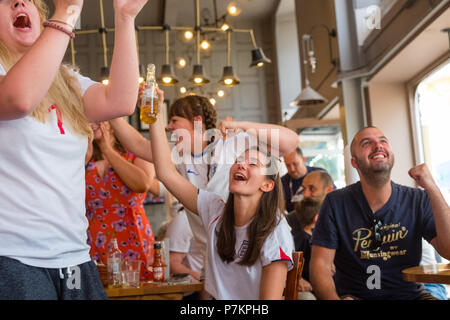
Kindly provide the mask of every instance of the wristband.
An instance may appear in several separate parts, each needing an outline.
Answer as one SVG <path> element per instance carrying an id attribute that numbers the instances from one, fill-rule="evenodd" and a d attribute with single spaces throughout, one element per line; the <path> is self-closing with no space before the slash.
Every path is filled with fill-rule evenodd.
<path id="1" fill-rule="evenodd" d="M 62 26 L 54 22 L 47 21 L 43 22 L 43 24 L 44 27 L 49 27 L 60 31 L 65 33 L 66 34 L 71 38 L 73 39 L 75 36 L 75 34 L 71 31 L 68 30 Z"/>

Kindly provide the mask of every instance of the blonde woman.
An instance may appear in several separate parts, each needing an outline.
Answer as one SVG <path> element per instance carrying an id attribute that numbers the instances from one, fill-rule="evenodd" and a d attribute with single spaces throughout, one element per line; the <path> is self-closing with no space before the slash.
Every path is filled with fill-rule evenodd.
<path id="1" fill-rule="evenodd" d="M 2 0 L 0 4 L 0 152 L 2 159 L 0 170 L 0 222 L 0 299 L 106 299 L 95 265 L 90 259 L 86 236 L 87 220 L 85 216 L 85 205 L 84 158 L 89 137 L 92 133 L 89 123 L 103 121 L 129 114 L 133 112 L 138 92 L 138 66 L 135 39 L 134 20 L 148 0 L 114 0 L 115 18 L 115 44 L 110 73 L 110 85 L 106 87 L 80 75 L 61 63 L 83 4 L 83 0 L 54 0 L 55 11 L 51 19 L 46 20 L 47 12 L 44 0 Z"/>

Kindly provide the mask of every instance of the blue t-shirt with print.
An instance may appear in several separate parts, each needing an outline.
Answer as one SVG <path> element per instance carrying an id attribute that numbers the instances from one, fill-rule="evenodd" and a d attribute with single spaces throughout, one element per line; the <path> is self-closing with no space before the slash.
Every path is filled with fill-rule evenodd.
<path id="1" fill-rule="evenodd" d="M 420 265 L 422 253 L 422 237 L 430 242 L 436 235 L 435 225 L 430 201 L 426 192 L 420 189 L 401 186 L 391 181 L 392 193 L 388 202 L 374 214 L 382 223 L 380 230 L 382 241 L 380 248 L 376 249 L 372 248 L 372 235 L 374 215 L 363 193 L 360 182 L 333 192 L 327 195 L 322 206 L 313 234 L 312 244 L 336 250 L 335 261 L 336 273 L 334 277 L 337 292 L 339 296 L 350 295 L 363 299 L 414 299 L 426 293 L 422 283 L 407 282 L 402 279 L 402 270 L 411 267 Z M 380 278 L 379 287 L 376 280 L 377 270 L 373 265 L 378 266 Z"/>

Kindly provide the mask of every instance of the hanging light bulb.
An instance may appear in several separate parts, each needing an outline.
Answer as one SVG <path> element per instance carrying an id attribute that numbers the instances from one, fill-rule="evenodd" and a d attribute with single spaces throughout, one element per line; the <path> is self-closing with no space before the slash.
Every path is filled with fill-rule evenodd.
<path id="1" fill-rule="evenodd" d="M 219 98 L 220 96 L 221 98 L 224 97 L 225 93 L 223 90 L 218 90 L 217 94 Z"/>
<path id="2" fill-rule="evenodd" d="M 241 10 L 236 4 L 235 2 L 229 2 L 231 3 L 227 6 L 227 10 L 228 12 L 231 16 L 236 16 L 240 14 Z"/>
<path id="3" fill-rule="evenodd" d="M 226 32 L 230 27 L 225 21 L 220 28 L 222 31 Z"/>
<path id="4" fill-rule="evenodd" d="M 188 30 L 189 31 L 185 31 L 184 36 L 186 40 L 190 40 L 192 39 L 194 35 L 193 36 L 193 32 Z"/>
<path id="5" fill-rule="evenodd" d="M 212 105 L 215 106 L 216 105 L 216 101 L 215 98 L 211 97 L 209 100 Z"/>
<path id="6" fill-rule="evenodd" d="M 186 87 L 182 86 L 182 88 L 181 86 L 179 90 L 181 94 L 185 94 L 187 91 Z"/>
<path id="7" fill-rule="evenodd" d="M 206 39 L 202 41 L 200 46 L 201 46 L 202 49 L 206 50 L 210 48 L 210 44 Z"/>
<path id="8" fill-rule="evenodd" d="M 251 67 L 255 67 L 253 66 L 260 67 L 264 66 L 265 63 L 271 63 L 271 60 L 265 56 L 265 55 L 262 49 L 261 48 L 257 48 L 252 50 L 252 62 L 250 66 Z"/>
<path id="9" fill-rule="evenodd" d="M 203 73 L 203 66 L 201 65 L 194 65 L 193 73 L 190 79 L 188 80 L 192 83 L 196 85 L 202 85 L 210 82 L 210 80 L 205 77 Z"/>
<path id="10" fill-rule="evenodd" d="M 181 69 L 185 67 L 187 65 L 187 61 L 182 57 L 181 57 L 177 59 L 177 67 Z"/>
<path id="11" fill-rule="evenodd" d="M 102 67 L 101 70 L 101 81 L 103 85 L 108 85 L 109 83 L 109 72 L 110 72 L 108 67 Z"/>
<path id="12" fill-rule="evenodd" d="M 168 64 L 165 64 L 162 66 L 160 80 L 161 81 L 163 85 L 167 86 L 172 85 L 178 82 L 178 80 L 174 75 L 172 68 L 172 66 Z"/>

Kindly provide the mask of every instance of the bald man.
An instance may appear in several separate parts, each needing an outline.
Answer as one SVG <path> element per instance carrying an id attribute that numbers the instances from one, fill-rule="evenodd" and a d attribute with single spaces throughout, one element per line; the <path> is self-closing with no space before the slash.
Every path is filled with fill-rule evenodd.
<path id="1" fill-rule="evenodd" d="M 334 187 L 333 181 L 330 175 L 326 171 L 322 170 L 317 170 L 311 172 L 305 176 L 302 182 L 303 199 L 312 198 L 316 199 L 318 202 L 322 202 L 327 194 L 332 191 L 333 191 Z M 288 223 L 291 227 L 291 232 L 295 238 L 299 234 L 303 233 L 303 227 L 300 223 L 296 215 L 296 211 L 295 210 L 288 213 L 287 218 Z M 297 206 L 299 203 L 297 201 Z"/>
<path id="2" fill-rule="evenodd" d="M 399 185 L 391 181 L 390 175 L 394 164 L 394 156 L 387 137 L 377 127 L 367 127 L 357 133 L 351 143 L 352 166 L 357 170 L 360 181 L 345 188 L 329 193 L 324 200 L 313 234 L 310 268 L 310 280 L 315 293 L 321 299 L 353 299 L 414 300 L 414 299 L 427 300 L 435 298 L 424 289 L 423 284 L 403 281 L 402 276 L 402 269 L 419 265 L 422 254 L 422 237 L 429 241 L 440 255 L 447 259 L 450 259 L 450 210 L 426 165 L 414 166 L 408 173 L 423 190 Z M 331 270 L 334 261 L 336 272 L 333 279 Z"/>

